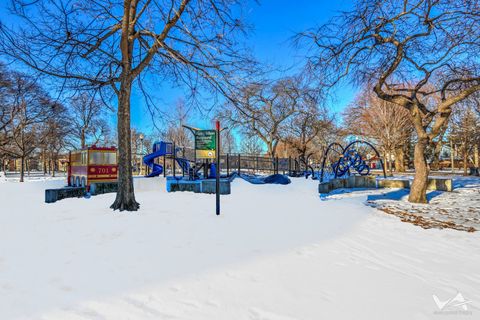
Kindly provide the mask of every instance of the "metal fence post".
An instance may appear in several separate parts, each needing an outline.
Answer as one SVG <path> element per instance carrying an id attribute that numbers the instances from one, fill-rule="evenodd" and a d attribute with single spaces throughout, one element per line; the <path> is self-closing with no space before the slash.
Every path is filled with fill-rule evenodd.
<path id="1" fill-rule="evenodd" d="M 242 155 L 238 154 L 238 174 L 240 174 L 241 168 L 241 156 Z"/>
<path id="2" fill-rule="evenodd" d="M 229 155 L 227 152 L 226 157 L 226 166 L 227 178 L 229 175 Z"/>
<path id="3" fill-rule="evenodd" d="M 163 176 L 166 177 L 166 155 L 164 155 L 163 158 Z"/>
<path id="4" fill-rule="evenodd" d="M 172 161 L 173 161 L 172 165 L 173 169 L 173 176 L 174 178 L 176 174 L 175 170 L 176 172 L 176 150 L 175 141 L 173 144 L 173 153 L 172 151 L 173 156 Z"/>

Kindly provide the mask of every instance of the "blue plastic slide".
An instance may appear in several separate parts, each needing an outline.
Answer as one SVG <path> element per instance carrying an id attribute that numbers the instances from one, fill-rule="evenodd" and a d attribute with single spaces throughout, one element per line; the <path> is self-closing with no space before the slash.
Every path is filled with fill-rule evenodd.
<path id="1" fill-rule="evenodd" d="M 164 141 L 159 143 L 155 143 L 153 148 L 153 152 L 143 157 L 143 161 L 145 165 L 149 166 L 152 170 L 151 173 L 146 176 L 147 177 L 153 177 L 158 176 L 163 173 L 164 168 L 163 167 L 163 166 L 154 162 L 154 159 L 158 157 L 163 156 L 167 154 L 167 145 Z"/>
<path id="2" fill-rule="evenodd" d="M 182 158 L 175 158 L 177 163 L 179 164 L 182 169 L 183 173 L 184 172 L 187 176 L 190 168 L 190 164 L 189 160 Z"/>
<path id="3" fill-rule="evenodd" d="M 155 142 L 153 146 L 153 152 L 143 157 L 143 161 L 145 165 L 149 166 L 153 171 L 145 177 L 153 177 L 158 176 L 163 173 L 163 166 L 154 162 L 155 158 L 167 155 L 172 155 L 172 145 L 173 144 L 161 141 L 159 142 Z M 177 163 L 178 163 L 185 174 L 188 174 L 190 167 L 190 163 L 188 159 L 179 158 L 175 158 Z"/>

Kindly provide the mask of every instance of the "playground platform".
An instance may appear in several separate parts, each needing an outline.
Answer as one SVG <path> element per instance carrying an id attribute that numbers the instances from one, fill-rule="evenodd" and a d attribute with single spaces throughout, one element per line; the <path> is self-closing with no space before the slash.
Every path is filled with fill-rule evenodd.
<path id="1" fill-rule="evenodd" d="M 84 197 L 87 193 L 87 187 L 71 187 L 67 186 L 62 188 L 50 189 L 45 189 L 45 203 L 54 203 L 57 201 L 68 198 L 79 198 Z M 95 185 L 95 188 L 91 188 L 89 195 L 93 195 L 92 196 L 101 194 L 117 192 L 118 186 L 117 182 L 112 182 L 108 183 L 99 183 Z"/>
<path id="2" fill-rule="evenodd" d="M 173 192 L 186 191 L 190 192 L 199 193 L 214 194 L 216 191 L 216 183 L 215 179 L 188 180 L 184 179 L 178 179 L 174 177 L 167 177 L 166 186 L 168 192 Z M 231 181 L 223 177 L 220 181 L 220 194 L 226 195 L 231 193 Z"/>
<path id="3" fill-rule="evenodd" d="M 392 188 L 409 189 L 411 181 L 405 178 L 378 178 L 375 176 L 350 176 L 347 178 L 340 178 L 332 179 L 329 181 L 319 183 L 318 188 L 319 194 L 328 193 L 336 189 L 347 188 Z M 428 180 L 427 190 L 442 191 L 452 192 L 453 188 L 453 184 L 452 179 L 430 177 Z"/>

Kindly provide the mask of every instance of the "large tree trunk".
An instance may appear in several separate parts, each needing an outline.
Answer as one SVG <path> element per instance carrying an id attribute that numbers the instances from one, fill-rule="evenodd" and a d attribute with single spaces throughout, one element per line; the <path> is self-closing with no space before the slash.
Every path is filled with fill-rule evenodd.
<path id="1" fill-rule="evenodd" d="M 111 206 L 112 209 L 123 211 L 135 211 L 139 209 L 139 203 L 136 202 L 134 192 L 133 179 L 132 175 L 131 142 L 130 117 L 130 105 L 131 83 L 128 79 L 123 79 L 118 96 L 118 111 L 117 115 L 118 143 L 118 151 L 119 155 L 118 164 L 118 189 L 115 201 Z"/>
<path id="2" fill-rule="evenodd" d="M 383 155 L 383 161 L 386 171 L 386 172 L 390 172 L 390 163 L 386 152 L 384 152 Z"/>
<path id="3" fill-rule="evenodd" d="M 131 39 L 134 31 L 133 24 L 131 25 L 131 20 L 135 15 L 136 5 L 132 5 L 131 1 L 124 1 L 124 13 L 122 21 L 122 28 L 120 44 L 120 48 L 122 56 L 122 70 L 120 88 L 117 92 L 118 102 L 117 120 L 118 142 L 118 189 L 115 201 L 111 206 L 111 209 L 123 211 L 135 211 L 139 209 L 139 204 L 135 200 L 132 170 L 131 141 L 130 114 L 130 104 L 132 83 L 134 79 L 131 74 L 131 70 L 133 55 L 133 45 Z"/>
<path id="4" fill-rule="evenodd" d="M 20 182 L 24 182 L 25 165 L 25 158 L 23 155 L 21 158 L 20 175 Z"/>
<path id="5" fill-rule="evenodd" d="M 467 176 L 468 174 L 468 150 L 467 143 L 464 143 L 463 148 L 463 166 L 464 176 Z"/>
<path id="6" fill-rule="evenodd" d="M 405 154 L 404 147 L 402 146 L 395 148 L 395 168 L 396 172 L 404 172 L 406 171 L 405 164 Z"/>
<path id="7" fill-rule="evenodd" d="M 413 182 L 411 186 L 410 193 L 408 198 L 409 202 L 418 203 L 427 203 L 426 195 L 427 183 L 428 183 L 429 167 L 426 160 L 425 153 L 426 148 L 428 144 L 428 138 L 419 138 L 414 150 L 414 160 L 415 174 Z"/>

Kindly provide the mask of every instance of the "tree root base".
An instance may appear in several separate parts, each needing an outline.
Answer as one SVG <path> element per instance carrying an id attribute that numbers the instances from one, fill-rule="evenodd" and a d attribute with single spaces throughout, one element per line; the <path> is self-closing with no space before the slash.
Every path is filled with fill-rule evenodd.
<path id="1" fill-rule="evenodd" d="M 136 211 L 140 208 L 140 204 L 133 199 L 129 201 L 123 201 L 115 200 L 115 202 L 109 207 L 115 211 L 118 210 L 121 212 L 124 211 Z"/>

